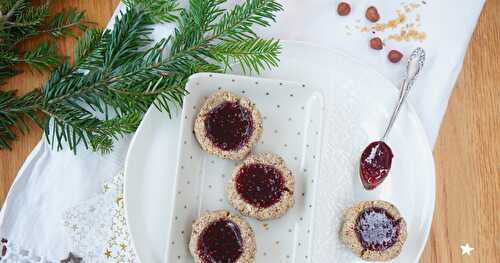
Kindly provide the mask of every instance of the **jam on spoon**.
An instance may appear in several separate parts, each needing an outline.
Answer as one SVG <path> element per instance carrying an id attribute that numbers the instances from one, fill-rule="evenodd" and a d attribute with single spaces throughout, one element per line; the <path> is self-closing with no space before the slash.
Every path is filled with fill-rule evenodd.
<path id="1" fill-rule="evenodd" d="M 369 144 L 362 154 L 361 158 L 360 167 L 360 171 L 362 182 L 365 188 L 365 189 L 369 190 L 373 189 L 379 185 L 385 178 L 388 174 L 391 167 L 393 155 L 391 148 L 383 141 L 376 141 Z"/>
<path id="2" fill-rule="evenodd" d="M 198 252 L 200 257 L 204 263 L 233 263 L 237 261 L 243 253 L 243 242 L 240 229 L 237 224 L 230 220 L 222 219 L 212 223 L 205 228 L 198 239 Z"/>
<path id="3" fill-rule="evenodd" d="M 265 164 L 254 163 L 242 167 L 236 176 L 236 189 L 245 201 L 259 208 L 266 208 L 271 206 L 279 201 L 285 188 L 285 180 L 281 172 L 276 168 L 271 165 Z"/>
<path id="4" fill-rule="evenodd" d="M 228 101 L 222 103 L 215 107 L 209 112 L 207 114 L 204 121 L 208 137 L 214 145 L 223 150 L 229 151 L 230 150 L 236 150 L 240 148 L 248 142 L 254 130 L 253 120 L 251 111 L 241 105 L 237 102 L 232 102 Z"/>
<path id="5" fill-rule="evenodd" d="M 360 163 L 360 177 L 364 187 L 368 190 L 372 190 L 382 183 L 387 176 L 391 168 L 393 153 L 390 147 L 385 142 L 387 137 L 391 130 L 403 104 L 406 100 L 408 94 L 415 80 L 422 68 L 425 60 L 425 51 L 421 48 L 417 48 L 412 53 L 408 61 L 407 68 L 407 75 L 403 83 L 401 88 L 398 102 L 391 117 L 390 121 L 381 140 L 370 143 L 364 150 L 361 156 Z"/>

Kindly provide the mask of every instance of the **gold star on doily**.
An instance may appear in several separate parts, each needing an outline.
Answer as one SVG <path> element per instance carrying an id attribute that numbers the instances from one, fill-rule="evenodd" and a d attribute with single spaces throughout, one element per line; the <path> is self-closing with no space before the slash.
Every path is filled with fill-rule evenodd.
<path id="1" fill-rule="evenodd" d="M 120 246 L 123 251 L 125 251 L 127 247 L 127 245 L 123 243 L 120 243 Z"/>
<path id="2" fill-rule="evenodd" d="M 109 250 L 107 248 L 104 254 L 107 258 L 111 258 L 112 256 L 112 252 Z"/>
<path id="3" fill-rule="evenodd" d="M 70 252 L 67 258 L 60 261 L 62 263 L 79 263 L 83 260 L 82 259 L 81 257 L 77 257 L 77 256 Z"/>

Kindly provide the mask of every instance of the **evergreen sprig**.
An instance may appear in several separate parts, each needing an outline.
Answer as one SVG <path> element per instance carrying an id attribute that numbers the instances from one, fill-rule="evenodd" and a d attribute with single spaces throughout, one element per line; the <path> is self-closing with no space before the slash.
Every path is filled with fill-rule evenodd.
<path id="1" fill-rule="evenodd" d="M 40 89 L 24 96 L 17 97 L 12 93 L 0 92 L 0 148 L 8 148 L 11 140 L 15 139 L 17 130 L 26 131 L 28 126 L 24 125 L 26 119 L 32 119 L 42 127 L 49 142 L 60 150 L 66 146 L 75 151 L 80 144 L 92 149 L 104 152 L 111 152 L 114 140 L 134 131 L 151 104 L 168 113 L 175 107 L 181 105 L 185 92 L 184 87 L 190 75 L 197 72 L 223 72 L 236 62 L 240 63 L 245 71 L 257 71 L 277 65 L 280 49 L 279 40 L 260 40 L 252 29 L 254 25 L 267 26 L 275 19 L 276 12 L 281 11 L 283 7 L 274 0 L 250 0 L 229 10 L 223 8 L 224 0 L 189 0 L 190 9 L 180 8 L 175 1 L 163 0 L 127 0 L 128 9 L 116 18 L 113 28 L 106 30 L 88 29 L 78 40 L 73 63 L 65 60 L 58 66 L 49 79 Z M 166 22 L 174 21 L 178 24 L 173 35 L 156 43 L 150 38 L 153 24 L 159 21 Z"/>
<path id="2" fill-rule="evenodd" d="M 178 18 L 177 14 L 181 9 L 177 1 L 175 0 L 122 0 L 128 7 L 138 7 L 150 13 L 150 17 L 154 22 L 158 23 L 162 23 L 175 22 Z"/>
<path id="3" fill-rule="evenodd" d="M 49 15 L 50 0 L 36 6 L 31 0 L 2 0 L 0 3 L 0 85 L 5 83 L 6 78 L 11 77 L 19 73 L 15 66 L 22 64 L 26 64 L 32 68 L 39 71 L 47 71 L 57 66 L 61 58 L 57 51 L 56 46 L 51 42 L 42 43 L 30 50 L 25 52 L 18 49 L 19 44 L 40 35 L 47 34 L 54 38 L 69 36 L 73 35 L 72 28 L 87 29 L 84 20 L 84 12 L 73 10 L 62 11 L 52 16 Z"/>

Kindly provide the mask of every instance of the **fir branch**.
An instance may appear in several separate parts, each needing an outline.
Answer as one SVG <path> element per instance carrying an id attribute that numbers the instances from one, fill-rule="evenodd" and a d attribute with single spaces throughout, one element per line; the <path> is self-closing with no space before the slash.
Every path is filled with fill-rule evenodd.
<path id="1" fill-rule="evenodd" d="M 247 0 L 244 4 L 235 6 L 233 10 L 224 14 L 213 31 L 213 38 L 219 38 L 222 40 L 243 40 L 257 37 L 252 29 L 252 26 L 257 25 L 268 27 L 270 22 L 274 22 L 276 13 L 283 10 L 282 5 L 275 1 L 271 0 Z"/>
<path id="2" fill-rule="evenodd" d="M 135 61 L 142 58 L 142 52 L 138 50 L 152 43 L 152 40 L 149 36 L 152 31 L 152 26 L 153 24 L 145 12 L 134 9 L 129 9 L 126 14 L 120 13 L 120 18 L 116 18 L 113 30 L 109 31 L 109 43 L 106 43 L 106 49 L 103 54 L 104 58 L 103 63 L 104 61 L 103 67 L 111 70 L 125 64 L 132 60 Z"/>
<path id="3" fill-rule="evenodd" d="M 4 66 L 6 69 L 10 66 L 14 65 L 17 61 L 18 59 L 17 54 L 12 51 L 6 50 L 0 50 L 0 66 Z"/>
<path id="4" fill-rule="evenodd" d="M 25 34 L 29 34 L 35 32 L 38 27 L 42 25 L 45 20 L 48 16 L 48 5 L 45 4 L 40 6 L 30 6 L 26 5 L 22 10 L 23 11 L 18 12 L 13 21 L 5 20 L 5 29 L 11 29 L 19 32 Z M 9 19 L 8 13 L 5 19 Z"/>
<path id="5" fill-rule="evenodd" d="M 234 62 L 238 62 L 241 66 L 244 72 L 249 72 L 253 71 L 259 73 L 261 69 L 276 67 L 278 65 L 278 61 L 277 57 L 280 52 L 280 48 L 279 41 L 271 39 L 270 40 L 258 39 L 245 39 L 247 40 L 221 42 L 212 49 L 212 54 L 218 61 L 222 61 L 229 67 Z"/>
<path id="6" fill-rule="evenodd" d="M 14 91 L 0 91 L 0 149 L 10 149 L 10 143 L 17 138 L 17 133 L 25 134 L 25 133 L 29 132 L 29 127 L 26 120 L 30 120 L 41 126 L 43 125 L 43 118 L 38 116 L 37 109 L 33 104 L 37 105 L 41 99 L 39 90 L 35 90 L 23 96 L 16 96 Z"/>
<path id="7" fill-rule="evenodd" d="M 39 71 L 49 70 L 55 67 L 59 64 L 60 57 L 57 53 L 57 49 L 53 44 L 45 42 L 39 45 L 33 49 L 29 51 L 25 52 L 22 59 L 17 59 L 16 62 L 22 62 L 30 66 Z"/>
<path id="8" fill-rule="evenodd" d="M 53 37 L 74 36 L 71 29 L 75 27 L 83 31 L 87 29 L 87 25 L 84 23 L 85 13 L 84 11 L 78 11 L 74 9 L 71 9 L 67 11 L 62 11 L 53 16 L 49 22 L 48 20 L 47 26 L 42 30 L 38 33 L 50 33 Z"/>
<path id="9" fill-rule="evenodd" d="M 96 54 L 95 53 L 99 54 L 103 52 L 95 52 L 100 46 L 101 41 L 104 36 L 103 31 L 99 29 L 92 28 L 85 31 L 82 36 L 77 39 L 76 47 L 74 51 L 74 57 L 75 65 L 80 66 L 85 69 L 91 69 L 93 62 L 97 59 L 99 59 L 92 55 Z M 101 64 L 102 62 L 96 63 Z"/>
<path id="10" fill-rule="evenodd" d="M 53 68 L 59 64 L 60 57 L 57 53 L 56 47 L 53 44 L 45 42 L 37 46 L 31 50 L 27 51 L 20 58 L 15 52 L 6 50 L 0 50 L 0 68 L 7 70 L 14 65 L 21 63 L 24 63 L 39 71 L 45 70 L 49 70 Z"/>
<path id="11" fill-rule="evenodd" d="M 4 11 L 2 12 L 6 12 L 6 15 L 1 19 L 8 22 L 15 14 L 20 12 L 18 10 L 23 9 L 27 6 L 27 2 L 23 0 L 5 0 L 5 2 L 1 4 L 0 9 Z"/>
<path id="12" fill-rule="evenodd" d="M 40 5 L 34 5 L 32 1 L 24 0 L 2 0 L 0 6 L 0 84 L 4 84 L 6 78 L 13 76 L 19 72 L 14 68 L 19 64 L 26 64 L 30 67 L 38 71 L 49 71 L 59 63 L 60 58 L 54 45 L 48 44 L 42 44 L 29 51 L 25 52 L 18 49 L 18 45 L 22 42 L 40 35 L 47 34 L 54 38 L 69 36 L 73 36 L 72 28 L 77 28 L 84 31 L 87 27 L 84 18 L 84 13 L 76 10 L 61 11 L 52 17 L 49 16 L 49 10 L 50 0 Z"/>
<path id="13" fill-rule="evenodd" d="M 278 40 L 264 40 L 257 38 L 252 28 L 255 25 L 268 26 L 275 18 L 275 13 L 283 8 L 273 0 L 251 0 L 228 11 L 221 7 L 226 1 L 218 0 L 190 0 L 190 10 L 173 8 L 172 1 L 161 0 L 163 9 L 178 11 L 178 26 L 173 35 L 153 45 L 150 35 L 153 23 L 159 19 L 146 5 L 149 1 L 128 1 L 129 5 L 136 3 L 117 18 L 113 28 L 103 31 L 88 28 L 78 40 L 73 64 L 65 60 L 56 69 L 49 79 L 37 93 L 37 99 L 20 111 L 21 116 L 31 116 L 30 112 L 41 113 L 44 117 L 41 124 L 50 143 L 58 149 L 67 147 L 76 152 L 78 145 L 104 152 L 110 152 L 115 140 L 135 130 L 143 115 L 151 104 L 170 114 L 173 108 L 181 105 L 185 92 L 184 87 L 190 75 L 197 72 L 222 72 L 236 62 L 240 62 L 246 72 L 257 71 L 277 65 L 280 48 Z M 0 124 L 12 131 L 12 126 L 21 121 L 18 117 L 9 122 L 0 116 Z M 5 148 L 13 138 L 11 132 L 0 136 Z M 0 113 L 13 114 L 8 104 L 0 105 Z M 12 100 L 22 99 L 10 96 Z"/>
<path id="14" fill-rule="evenodd" d="M 130 8 L 141 8 L 145 10 L 149 15 L 153 22 L 158 23 L 163 23 L 174 22 L 178 19 L 177 14 L 181 9 L 177 1 L 175 0 L 124 0 L 123 2 Z"/>
<path id="15" fill-rule="evenodd" d="M 142 114 L 136 112 L 132 112 L 128 114 L 119 118 L 112 119 L 104 121 L 102 125 L 106 128 L 101 130 L 109 132 L 106 134 L 100 134 L 92 138 L 90 142 L 92 150 L 100 152 L 104 154 L 112 152 L 114 140 L 118 139 L 122 136 L 132 133 L 136 130 L 142 118 Z"/>

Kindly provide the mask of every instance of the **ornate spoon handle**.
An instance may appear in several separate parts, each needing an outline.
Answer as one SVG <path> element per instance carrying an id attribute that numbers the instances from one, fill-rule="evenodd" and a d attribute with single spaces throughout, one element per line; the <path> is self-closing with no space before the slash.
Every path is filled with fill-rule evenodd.
<path id="1" fill-rule="evenodd" d="M 400 91 L 399 98 L 390 120 L 388 125 L 380 141 L 385 141 L 393 126 L 395 122 L 400 111 L 401 107 L 404 103 L 413 85 L 415 80 L 423 67 L 425 60 L 425 50 L 419 47 L 413 51 L 408 61 L 406 78 L 404 80 L 401 86 Z"/>

